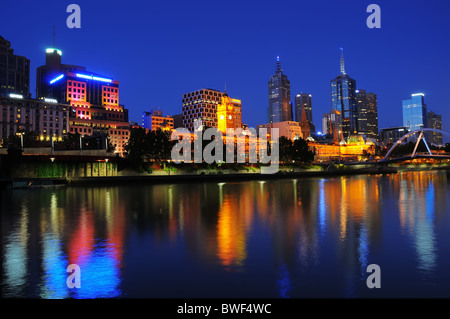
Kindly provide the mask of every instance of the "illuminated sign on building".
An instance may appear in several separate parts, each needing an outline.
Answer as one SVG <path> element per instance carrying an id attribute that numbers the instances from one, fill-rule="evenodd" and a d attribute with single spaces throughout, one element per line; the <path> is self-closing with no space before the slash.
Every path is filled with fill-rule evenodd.
<path id="1" fill-rule="evenodd" d="M 49 83 L 52 84 L 58 81 L 64 77 L 64 74 L 62 74 L 57 77 L 51 80 Z"/>
<path id="2" fill-rule="evenodd" d="M 94 80 L 104 82 L 111 83 L 112 81 L 112 79 L 104 78 L 91 75 L 81 74 L 82 73 L 78 73 L 75 75 L 79 78 L 87 79 L 90 80 Z"/>
<path id="3" fill-rule="evenodd" d="M 50 103 L 58 103 L 56 99 L 46 98 L 44 98 L 44 101 Z"/>
<path id="4" fill-rule="evenodd" d="M 9 94 L 9 97 L 19 99 L 23 99 L 23 95 L 18 94 L 14 94 L 13 93 Z"/>
<path id="5" fill-rule="evenodd" d="M 58 49 L 52 48 L 47 48 L 46 51 L 46 53 L 53 53 L 55 52 L 61 56 L 62 56 L 62 51 Z"/>

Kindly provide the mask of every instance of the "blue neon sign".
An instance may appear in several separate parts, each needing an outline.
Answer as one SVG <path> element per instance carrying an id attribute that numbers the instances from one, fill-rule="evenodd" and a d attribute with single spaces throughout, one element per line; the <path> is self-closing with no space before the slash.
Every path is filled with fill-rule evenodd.
<path id="1" fill-rule="evenodd" d="M 89 75 L 78 73 L 75 75 L 79 78 L 87 79 L 90 80 L 94 80 L 104 82 L 110 83 L 114 80 L 111 79 Z"/>
<path id="2" fill-rule="evenodd" d="M 62 74 L 57 77 L 51 80 L 49 83 L 52 84 L 58 81 L 64 77 L 64 74 Z"/>

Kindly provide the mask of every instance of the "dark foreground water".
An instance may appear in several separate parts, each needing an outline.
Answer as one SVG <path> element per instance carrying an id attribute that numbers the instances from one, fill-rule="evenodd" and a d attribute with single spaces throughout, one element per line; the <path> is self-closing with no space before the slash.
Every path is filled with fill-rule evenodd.
<path id="1" fill-rule="evenodd" d="M 1 194 L 2 234 L 2 297 L 63 298 L 235 298 L 365 297 L 450 297 L 450 182 L 444 172 L 412 172 L 389 175 L 294 179 L 242 182 L 59 188 L 23 190 L 3 190 Z M 79 265 L 81 272 L 81 288 L 68 288 L 66 282 L 69 275 L 66 268 L 70 263 Z M 369 264 L 379 264 L 381 288 L 369 289 L 366 284 Z"/>

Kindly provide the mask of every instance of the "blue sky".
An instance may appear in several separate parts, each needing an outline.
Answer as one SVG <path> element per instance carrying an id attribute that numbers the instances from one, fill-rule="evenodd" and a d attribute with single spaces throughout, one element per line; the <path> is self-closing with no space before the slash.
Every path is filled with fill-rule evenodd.
<path id="1" fill-rule="evenodd" d="M 330 110 L 330 82 L 339 72 L 339 46 L 344 47 L 347 73 L 357 81 L 357 87 L 378 94 L 379 128 L 402 124 L 401 101 L 416 92 L 424 93 L 428 109 L 443 115 L 443 130 L 450 132 L 450 121 L 448 92 L 450 88 L 450 1 L 395 0 L 251 1 L 120 1 L 110 0 L 30 1 L 3 1 L 0 5 L 0 35 L 9 40 L 16 54 L 25 56 L 31 60 L 31 89 L 34 97 L 36 68 L 45 63 L 45 48 L 52 46 L 52 28 L 56 25 L 56 47 L 63 51 L 63 63 L 81 65 L 89 70 L 120 80 L 120 102 L 129 109 L 131 120 L 140 122 L 141 111 L 159 108 L 167 115 L 181 113 L 181 100 L 184 93 L 203 88 L 223 90 L 226 82 L 228 95 L 243 100 L 243 121 L 251 127 L 267 122 L 268 92 L 267 82 L 275 70 L 276 56 L 280 56 L 283 70 L 291 82 L 292 99 L 298 91 L 312 94 L 313 117 L 316 127 L 321 128 L 322 115 Z M 68 29 L 66 8 L 73 2 L 81 7 L 81 29 Z M 381 7 L 381 29 L 368 29 L 366 8 L 373 2 Z"/>

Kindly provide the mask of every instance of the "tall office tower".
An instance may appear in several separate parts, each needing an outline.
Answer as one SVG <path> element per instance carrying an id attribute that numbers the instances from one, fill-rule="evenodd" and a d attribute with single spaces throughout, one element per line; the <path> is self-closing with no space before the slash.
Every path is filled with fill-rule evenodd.
<path id="1" fill-rule="evenodd" d="M 429 111 L 427 115 L 427 127 L 430 128 L 435 129 L 442 130 L 442 116 L 437 114 L 432 111 Z M 428 132 L 428 139 L 429 143 L 436 145 L 443 145 L 443 138 L 442 133 L 436 132 Z"/>
<path id="2" fill-rule="evenodd" d="M 408 127 L 409 131 L 412 132 L 419 129 L 426 127 L 427 123 L 427 108 L 424 102 L 424 93 L 416 93 L 411 95 L 411 99 L 405 100 L 402 101 L 403 117 L 403 126 Z"/>
<path id="3" fill-rule="evenodd" d="M 81 66 L 63 64 L 61 63 L 62 51 L 58 49 L 54 48 L 46 48 L 46 61 L 45 65 L 39 66 L 36 70 L 36 98 L 43 98 L 48 97 L 52 94 L 49 91 L 50 81 L 55 78 L 59 75 L 67 72 L 86 71 L 86 68 Z"/>
<path id="4" fill-rule="evenodd" d="M 290 96 L 290 82 L 285 74 L 283 73 L 279 59 L 277 56 L 276 70 L 275 74 L 271 76 L 268 85 L 269 96 L 268 119 L 269 123 L 281 122 L 286 121 L 293 121 L 292 110 L 292 106 Z"/>
<path id="5" fill-rule="evenodd" d="M 340 74 L 335 79 L 331 80 L 331 108 L 340 112 L 342 117 L 342 132 L 345 138 L 353 134 L 357 134 L 358 130 L 356 102 L 355 94 L 356 86 L 356 81 L 348 76 L 345 71 L 345 67 L 343 49 L 340 48 L 341 57 L 340 60 Z"/>
<path id="6" fill-rule="evenodd" d="M 221 98 L 221 102 L 217 107 L 218 129 L 224 133 L 226 133 L 226 130 L 229 128 L 235 129 L 242 128 L 241 109 L 241 100 L 235 99 L 230 98 L 227 93 L 224 93 Z"/>
<path id="7" fill-rule="evenodd" d="M 304 110 L 305 111 L 306 119 L 309 125 L 309 128 L 310 132 L 315 132 L 315 127 L 313 123 L 312 114 L 312 99 L 311 94 L 304 93 L 300 93 L 295 96 L 295 120 L 300 123 L 303 119 L 302 117 L 303 111 Z"/>
<path id="8" fill-rule="evenodd" d="M 366 91 L 364 90 L 355 90 L 356 95 L 355 96 L 356 100 L 357 118 L 357 122 L 358 134 L 362 135 L 366 135 L 368 130 L 367 123 L 367 100 Z"/>
<path id="9" fill-rule="evenodd" d="M 30 78 L 30 60 L 22 56 L 14 55 L 14 51 L 11 47 L 10 42 L 6 40 L 0 35 L 0 96 L 9 96 L 9 94 L 19 94 L 26 98 L 31 97 L 29 92 Z"/>
<path id="10" fill-rule="evenodd" d="M 224 93 L 211 89 L 201 89 L 196 91 L 187 93 L 183 95 L 182 103 L 183 123 L 184 127 L 192 132 L 198 129 L 209 127 L 218 128 L 217 108 L 220 103 Z"/>
<path id="11" fill-rule="evenodd" d="M 367 116 L 367 137 L 373 139 L 378 140 L 378 122 L 377 101 L 377 95 L 373 93 L 366 93 Z"/>

